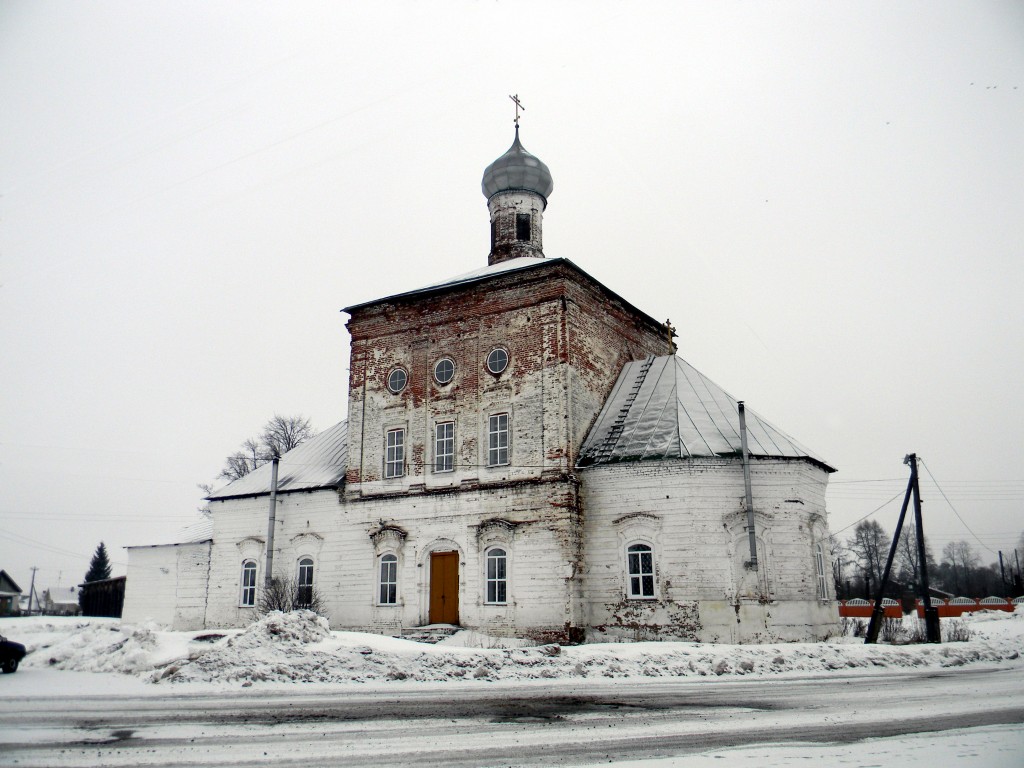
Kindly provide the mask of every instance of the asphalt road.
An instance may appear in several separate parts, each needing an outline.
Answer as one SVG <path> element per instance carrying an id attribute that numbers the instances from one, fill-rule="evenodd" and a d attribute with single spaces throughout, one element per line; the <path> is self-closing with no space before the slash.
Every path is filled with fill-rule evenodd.
<path id="1" fill-rule="evenodd" d="M 784 742 L 853 742 L 863 739 L 987 725 L 1024 723 L 1024 666 L 993 670 L 957 670 L 900 675 L 665 682 L 609 682 L 536 686 L 481 685 L 420 688 L 414 685 L 383 692 L 363 692 L 355 689 L 309 692 L 308 687 L 195 694 L 183 686 L 167 686 L 158 696 L 133 696 L 0 699 L 0 766 L 243 766 L 269 764 L 280 766 L 451 766 L 568 765 L 682 755 L 730 746 L 748 746 Z"/>

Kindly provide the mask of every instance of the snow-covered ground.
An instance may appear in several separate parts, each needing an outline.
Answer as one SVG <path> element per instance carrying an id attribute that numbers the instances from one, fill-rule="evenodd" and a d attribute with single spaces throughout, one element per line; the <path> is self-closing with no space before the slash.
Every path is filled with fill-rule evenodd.
<path id="1" fill-rule="evenodd" d="M 1014 613 L 986 612 L 965 617 L 960 624 L 943 621 L 944 629 L 969 630 L 970 640 L 933 645 L 879 644 L 866 647 L 860 638 L 844 637 L 825 642 L 749 646 L 684 643 L 631 643 L 576 646 L 499 647 L 508 642 L 463 631 L 438 646 L 368 634 L 330 631 L 324 621 L 309 613 L 273 614 L 245 629 L 214 632 L 168 632 L 154 626 L 129 626 L 116 620 L 41 617 L 0 620 L 0 633 L 25 644 L 30 651 L 19 673 L 0 678 L 0 697 L 15 711 L 51 706 L 46 697 L 100 696 L 112 700 L 201 694 L 290 696 L 290 691 L 349 691 L 513 690 L 512 686 L 549 687 L 553 691 L 609 686 L 666 685 L 688 678 L 703 689 L 769 681 L 836 680 L 835 695 L 841 698 L 844 679 L 865 678 L 880 696 L 876 704 L 900 712 L 899 676 L 924 672 L 937 693 L 916 700 L 916 715 L 950 714 L 940 694 L 950 673 L 970 675 L 973 670 L 1004 670 L 1010 676 L 981 674 L 978 679 L 1001 679 L 1012 693 L 971 683 L 957 695 L 957 706 L 967 713 L 984 706 L 989 696 L 1013 702 L 1024 663 L 1024 606 Z M 940 764 L 985 768 L 1024 765 L 1024 732 L 1019 722 L 961 729 L 966 719 L 941 726 L 957 730 L 907 734 L 852 743 L 777 743 L 723 742 L 700 753 L 653 760 L 612 759 L 615 765 L 654 768 L 747 765 L 771 768 L 805 760 L 844 766 L 900 765 L 925 767 Z M 762 712 L 769 730 L 821 716 L 823 704 L 811 705 L 814 714 Z M 877 717 L 851 698 L 850 715 L 837 699 L 837 719 L 853 727 L 861 717 Z M 6 733 L 0 723 L 0 744 L 25 745 L 23 727 Z M 43 729 L 39 739 L 80 739 Z M 75 765 L 69 749 L 66 765 Z M 487 738 L 503 738 L 497 730 Z"/>
<path id="2" fill-rule="evenodd" d="M 1024 651 L 1024 605 L 1013 612 L 979 612 L 943 626 L 969 629 L 970 640 L 940 644 L 864 644 L 861 638 L 843 637 L 824 642 L 745 645 L 651 642 L 567 646 L 501 647 L 509 642 L 463 631 L 436 645 L 363 633 L 330 631 L 325 620 L 309 612 L 273 613 L 245 629 L 213 632 L 167 632 L 153 626 L 123 625 L 118 620 L 42 617 L 4 620 L 0 630 L 26 645 L 29 652 L 22 666 L 84 672 L 119 673 L 160 685 L 183 684 L 246 685 L 276 683 L 378 684 L 399 681 L 512 681 L 596 678 L 677 678 L 828 674 L 835 671 L 881 671 L 911 668 L 946 668 L 978 664 L 1001 664 L 1019 661 Z"/>

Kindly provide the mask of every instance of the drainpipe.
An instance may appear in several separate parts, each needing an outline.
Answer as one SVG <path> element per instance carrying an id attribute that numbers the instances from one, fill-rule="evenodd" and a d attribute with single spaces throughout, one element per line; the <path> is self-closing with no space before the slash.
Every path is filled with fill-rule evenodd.
<path id="1" fill-rule="evenodd" d="M 747 513 L 747 524 L 750 553 L 750 568 L 754 571 L 758 570 L 754 514 L 752 502 L 752 495 L 749 454 L 748 449 L 744 401 L 738 401 L 739 418 L 746 505 Z"/>
<path id="2" fill-rule="evenodd" d="M 279 458 L 275 456 L 272 460 L 272 466 L 270 492 L 266 563 L 264 585 L 266 589 L 270 589 L 272 585 L 274 540 L 276 521 L 276 504 Z"/>

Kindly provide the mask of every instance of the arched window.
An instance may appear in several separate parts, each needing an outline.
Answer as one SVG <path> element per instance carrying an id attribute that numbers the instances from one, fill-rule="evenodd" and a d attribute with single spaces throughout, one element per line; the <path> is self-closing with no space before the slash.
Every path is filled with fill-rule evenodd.
<path id="1" fill-rule="evenodd" d="M 655 597 L 654 578 L 653 551 L 649 545 L 639 543 L 628 546 L 627 551 L 628 583 L 628 597 L 633 598 L 651 598 Z"/>
<path id="2" fill-rule="evenodd" d="M 256 588 L 257 566 L 253 560 L 245 560 L 242 566 L 241 580 L 240 607 L 254 607 L 256 599 Z"/>
<path id="3" fill-rule="evenodd" d="M 307 608 L 311 606 L 313 601 L 314 565 L 312 558 L 305 557 L 299 561 L 298 570 L 296 603 L 298 608 Z"/>
<path id="4" fill-rule="evenodd" d="M 824 600 L 828 600 L 827 581 L 825 567 L 825 560 L 822 546 L 818 544 L 815 549 L 815 561 L 819 599 Z"/>
<path id="5" fill-rule="evenodd" d="M 507 600 L 507 553 L 505 549 L 495 547 L 488 550 L 486 554 L 486 604 L 505 604 Z"/>
<path id="6" fill-rule="evenodd" d="M 393 554 L 385 554 L 380 559 L 379 582 L 379 604 L 384 605 L 393 605 L 397 603 L 397 557 Z"/>

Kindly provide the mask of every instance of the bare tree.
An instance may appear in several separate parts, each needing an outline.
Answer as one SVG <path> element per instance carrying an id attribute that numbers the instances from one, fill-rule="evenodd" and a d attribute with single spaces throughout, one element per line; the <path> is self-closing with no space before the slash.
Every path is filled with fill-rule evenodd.
<path id="1" fill-rule="evenodd" d="M 914 522 L 908 520 L 902 529 L 895 556 L 894 564 L 898 580 L 905 584 L 917 581 L 920 570 L 919 553 L 917 543 L 917 534 Z M 925 541 L 925 555 L 929 569 L 934 572 L 935 564 L 934 557 L 930 549 L 929 543 L 926 536 Z"/>
<path id="2" fill-rule="evenodd" d="M 217 477 L 233 481 L 245 476 L 260 466 L 269 462 L 274 458 L 278 458 L 317 434 L 308 418 L 300 415 L 294 416 L 283 416 L 276 413 L 264 426 L 258 437 L 245 439 L 240 449 L 226 458 L 224 467 Z"/>
<path id="3" fill-rule="evenodd" d="M 952 587 L 952 591 L 958 594 L 962 592 L 961 585 L 961 574 L 957 567 L 956 542 L 950 541 L 943 547 L 942 556 L 942 564 L 949 567 L 952 573 L 952 581 L 951 585 L 946 585 Z"/>
<path id="4" fill-rule="evenodd" d="M 270 454 L 269 458 L 279 457 L 296 447 L 316 434 L 308 418 L 300 416 L 294 416 L 286 417 L 276 414 L 266 423 L 260 437 L 261 443 L 266 452 Z"/>
<path id="5" fill-rule="evenodd" d="M 971 597 L 983 597 L 985 592 L 989 590 L 992 580 L 989 574 L 991 568 L 980 567 L 981 558 L 974 550 L 970 543 L 965 540 L 948 542 L 943 549 L 943 563 L 948 565 L 953 575 L 954 591 L 964 596 Z"/>
<path id="6" fill-rule="evenodd" d="M 888 535 L 879 523 L 873 520 L 860 522 L 855 528 L 853 535 L 847 544 L 848 548 L 861 572 L 876 585 L 880 583 L 882 573 L 887 557 L 889 545 Z"/>

